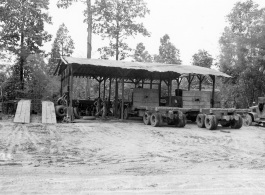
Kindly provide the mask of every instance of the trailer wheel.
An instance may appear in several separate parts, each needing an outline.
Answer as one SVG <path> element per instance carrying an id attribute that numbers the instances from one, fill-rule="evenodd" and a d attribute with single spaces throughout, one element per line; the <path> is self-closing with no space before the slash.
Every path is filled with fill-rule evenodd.
<path id="1" fill-rule="evenodd" d="M 124 114 L 124 118 L 125 120 L 129 119 L 129 115 L 128 108 L 125 108 L 124 111 L 123 116 Z"/>
<path id="2" fill-rule="evenodd" d="M 196 120 L 197 126 L 201 128 L 205 128 L 205 114 L 198 114 Z"/>
<path id="3" fill-rule="evenodd" d="M 209 130 L 213 130 L 217 129 L 217 120 L 215 115 L 206 115 L 205 120 L 205 127 Z"/>
<path id="4" fill-rule="evenodd" d="M 74 116 L 76 119 L 80 119 L 80 115 L 78 107 L 74 107 L 73 112 L 74 112 Z"/>
<path id="5" fill-rule="evenodd" d="M 247 114 L 245 118 L 245 123 L 247 126 L 251 126 L 253 121 L 252 118 L 253 117 L 249 114 Z"/>
<path id="6" fill-rule="evenodd" d="M 150 117 L 151 119 L 151 113 L 149 112 L 145 112 L 143 116 L 143 121 L 145 125 L 151 125 Z"/>
<path id="7" fill-rule="evenodd" d="M 179 116 L 179 118 L 176 122 L 175 126 L 178 127 L 184 127 L 186 124 L 186 118 L 185 114 L 181 113 Z"/>
<path id="8" fill-rule="evenodd" d="M 222 120 L 221 119 L 220 123 L 222 127 L 229 127 L 231 125 L 230 121 Z"/>
<path id="9" fill-rule="evenodd" d="M 63 118 L 66 114 L 67 113 L 65 108 L 67 107 L 63 105 L 57 105 L 55 108 L 56 115 L 61 118 Z"/>
<path id="10" fill-rule="evenodd" d="M 161 115 L 158 113 L 153 113 L 150 118 L 151 125 L 154 127 L 158 127 L 160 125 L 161 121 Z"/>
<path id="11" fill-rule="evenodd" d="M 231 122 L 231 128 L 234 129 L 240 129 L 242 127 L 243 123 L 242 117 L 241 116 L 237 114 L 238 118 L 238 120 L 233 119 Z"/>

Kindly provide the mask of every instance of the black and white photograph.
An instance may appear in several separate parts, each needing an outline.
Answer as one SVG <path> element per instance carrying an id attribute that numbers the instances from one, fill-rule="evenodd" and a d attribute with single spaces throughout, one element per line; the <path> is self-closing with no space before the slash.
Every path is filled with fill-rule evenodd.
<path id="1" fill-rule="evenodd" d="M 265 0 L 259 0 L 4 0 L 0 0 L 0 195 L 173 195 L 265 195 Z"/>

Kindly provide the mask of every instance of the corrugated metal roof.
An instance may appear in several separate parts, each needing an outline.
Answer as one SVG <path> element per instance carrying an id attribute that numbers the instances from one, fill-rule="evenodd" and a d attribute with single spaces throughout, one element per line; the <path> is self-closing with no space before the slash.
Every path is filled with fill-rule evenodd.
<path id="1" fill-rule="evenodd" d="M 231 77 L 230 76 L 224 73 L 217 70 L 197 66 L 187 65 L 166 64 L 158 63 L 153 63 L 133 62 L 125 61 L 107 60 L 97 59 L 79 58 L 63 56 L 61 60 L 62 63 L 58 64 L 65 65 L 71 64 L 76 65 L 81 65 L 81 67 L 86 68 L 83 66 L 96 66 L 100 67 L 119 68 L 124 69 L 143 70 L 151 72 L 161 72 L 159 73 L 173 72 L 181 74 L 194 74 L 211 75 L 227 77 Z M 60 75 L 60 71 L 59 69 L 59 73 Z"/>

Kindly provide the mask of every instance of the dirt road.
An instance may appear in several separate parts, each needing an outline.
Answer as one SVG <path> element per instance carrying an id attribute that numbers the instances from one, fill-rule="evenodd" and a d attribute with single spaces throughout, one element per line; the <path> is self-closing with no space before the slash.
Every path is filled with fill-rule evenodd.
<path id="1" fill-rule="evenodd" d="M 167 126 L 157 128 L 146 126 L 140 121 L 119 122 L 99 121 L 88 123 L 45 125 L 38 123 L 32 123 L 27 125 L 15 124 L 11 122 L 0 122 L 0 194 L 128 194 L 265 194 L 265 127 L 244 127 L 238 131 L 220 127 L 214 131 L 199 128 L 191 123 L 180 129 Z M 219 130 L 230 130 L 224 133 Z"/>

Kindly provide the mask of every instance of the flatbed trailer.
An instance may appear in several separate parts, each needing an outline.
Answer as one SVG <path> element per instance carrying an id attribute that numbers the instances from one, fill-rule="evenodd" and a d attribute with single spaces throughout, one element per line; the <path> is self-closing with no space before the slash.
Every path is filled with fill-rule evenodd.
<path id="1" fill-rule="evenodd" d="M 210 130 L 216 130 L 219 122 L 223 127 L 230 127 L 233 129 L 239 129 L 241 128 L 243 124 L 243 120 L 241 115 L 248 113 L 248 109 L 244 109 L 224 108 L 209 108 L 207 109 L 200 109 L 200 113 L 197 116 L 196 122 L 198 126 L 198 127 L 205 128 L 205 127 Z"/>
<path id="2" fill-rule="evenodd" d="M 177 105 L 183 106 L 184 107 L 164 106 L 159 106 L 159 97 L 158 90 L 152 89 L 133 89 L 132 100 L 130 104 L 126 105 L 124 109 L 125 119 L 127 119 L 131 115 L 143 117 L 143 122 L 147 125 L 151 125 L 155 127 L 159 127 L 162 123 L 166 123 L 169 125 L 174 125 L 177 127 L 185 127 L 187 119 L 197 123 L 197 126 L 201 128 L 206 128 L 210 130 L 215 130 L 219 124 L 224 127 L 230 127 L 234 129 L 241 129 L 243 122 L 241 115 L 248 113 L 248 109 L 220 108 L 210 108 L 210 93 L 206 91 L 183 91 L 183 96 L 171 97 L 179 101 Z"/>

